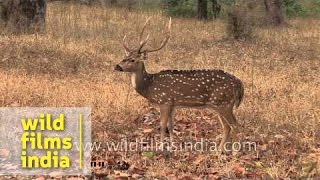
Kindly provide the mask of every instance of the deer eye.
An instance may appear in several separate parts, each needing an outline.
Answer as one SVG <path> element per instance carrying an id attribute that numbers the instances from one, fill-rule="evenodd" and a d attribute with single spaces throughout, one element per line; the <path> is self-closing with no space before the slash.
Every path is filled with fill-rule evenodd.
<path id="1" fill-rule="evenodd" d="M 132 59 L 130 60 L 128 61 L 130 62 L 134 62 L 136 61 Z"/>

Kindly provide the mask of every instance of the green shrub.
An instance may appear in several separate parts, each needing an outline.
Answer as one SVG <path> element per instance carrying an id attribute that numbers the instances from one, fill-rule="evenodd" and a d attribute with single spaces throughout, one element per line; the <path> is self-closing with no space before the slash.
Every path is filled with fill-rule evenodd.
<path id="1" fill-rule="evenodd" d="M 168 15 L 172 16 L 189 17 L 196 17 L 197 15 L 197 5 L 195 1 L 193 0 L 165 0 L 165 6 L 164 4 L 165 11 Z"/>
<path id="2" fill-rule="evenodd" d="M 304 5 L 305 9 L 307 9 L 307 15 L 310 16 L 319 16 L 320 14 L 320 0 L 305 0 L 301 3 Z"/>
<path id="3" fill-rule="evenodd" d="M 291 17 L 304 16 L 308 13 L 307 12 L 305 8 L 301 3 L 296 0 L 283 0 L 283 5 L 285 12 L 286 16 Z"/>
<path id="4" fill-rule="evenodd" d="M 171 16 L 188 17 L 197 17 L 197 0 L 164 0 L 164 6 L 163 6 L 166 13 Z M 222 7 L 222 9 L 220 17 L 226 16 L 224 10 L 226 7 L 230 7 L 233 3 L 234 5 L 235 0 L 219 0 L 219 2 Z M 212 4 L 212 0 L 208 0 L 208 18 L 213 18 Z"/>
<path id="5" fill-rule="evenodd" d="M 320 15 L 320 0 L 282 0 L 283 6 L 283 10 L 284 14 L 288 17 L 300 17 Z M 197 17 L 197 0 L 165 0 L 161 2 L 163 2 L 163 6 L 166 13 L 171 16 L 190 17 Z M 231 8 L 236 2 L 240 2 L 242 0 L 218 0 L 222 8 L 221 12 L 220 17 L 228 17 L 227 9 Z M 208 0 L 208 17 L 211 18 L 213 17 L 212 6 L 212 1 Z M 245 2 L 257 2 L 263 5 L 263 0 L 252 0 L 248 1 L 242 1 Z"/>

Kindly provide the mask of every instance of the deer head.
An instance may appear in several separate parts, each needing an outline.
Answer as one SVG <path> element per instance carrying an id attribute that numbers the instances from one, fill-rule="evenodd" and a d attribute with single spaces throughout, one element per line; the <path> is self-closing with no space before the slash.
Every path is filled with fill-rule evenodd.
<path id="1" fill-rule="evenodd" d="M 144 48 L 144 47 L 148 42 L 150 36 L 148 35 L 143 41 L 143 34 L 148 23 L 149 23 L 150 19 L 151 18 L 148 18 L 145 23 L 143 27 L 141 33 L 140 31 L 139 42 L 140 42 L 138 48 L 130 48 L 127 46 L 126 39 L 126 35 L 124 36 L 123 41 L 123 46 L 125 50 L 125 54 L 124 58 L 120 63 L 115 66 L 115 70 L 117 71 L 130 72 L 136 72 L 140 70 L 144 65 L 143 61 L 147 59 L 147 54 L 151 52 L 155 52 L 160 50 L 165 46 L 168 41 L 170 37 L 171 23 L 171 18 L 170 18 L 168 26 L 168 32 L 166 36 L 159 47 L 158 48 L 150 49 Z"/>

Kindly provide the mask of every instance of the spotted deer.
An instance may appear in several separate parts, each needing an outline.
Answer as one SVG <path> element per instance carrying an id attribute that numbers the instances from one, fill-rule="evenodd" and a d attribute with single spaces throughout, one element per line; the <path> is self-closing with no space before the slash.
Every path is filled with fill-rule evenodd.
<path id="1" fill-rule="evenodd" d="M 171 20 L 169 21 L 168 32 L 161 44 L 158 48 L 150 49 L 144 48 L 148 41 L 149 35 L 142 41 L 144 31 L 149 21 L 149 18 L 144 25 L 140 34 L 140 43 L 138 48 L 128 48 L 125 35 L 123 39 L 123 46 L 125 50 L 125 55 L 123 60 L 115 66 L 115 71 L 127 72 L 131 73 L 131 82 L 136 91 L 150 102 L 160 107 L 160 129 L 161 133 L 160 138 L 163 143 L 167 128 L 169 132 L 170 142 L 173 140 L 173 130 L 174 112 L 176 108 L 188 108 L 205 107 L 214 109 L 219 115 L 220 122 L 223 127 L 223 136 L 220 145 L 220 149 L 224 150 L 225 143 L 231 141 L 231 132 L 237 129 L 238 124 L 233 112 L 234 107 L 238 107 L 243 99 L 244 91 L 242 82 L 236 77 L 221 70 L 166 70 L 153 74 L 148 73 L 145 68 L 144 62 L 147 58 L 147 54 L 161 50 L 166 44 L 170 38 Z"/>

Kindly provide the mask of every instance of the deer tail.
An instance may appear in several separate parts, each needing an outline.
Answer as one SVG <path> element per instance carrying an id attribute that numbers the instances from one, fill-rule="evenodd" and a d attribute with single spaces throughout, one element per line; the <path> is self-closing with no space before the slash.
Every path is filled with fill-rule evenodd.
<path id="1" fill-rule="evenodd" d="M 243 100 L 244 92 L 244 87 L 242 82 L 240 80 L 239 86 L 239 90 L 238 88 L 236 92 L 235 107 L 238 108 Z"/>

